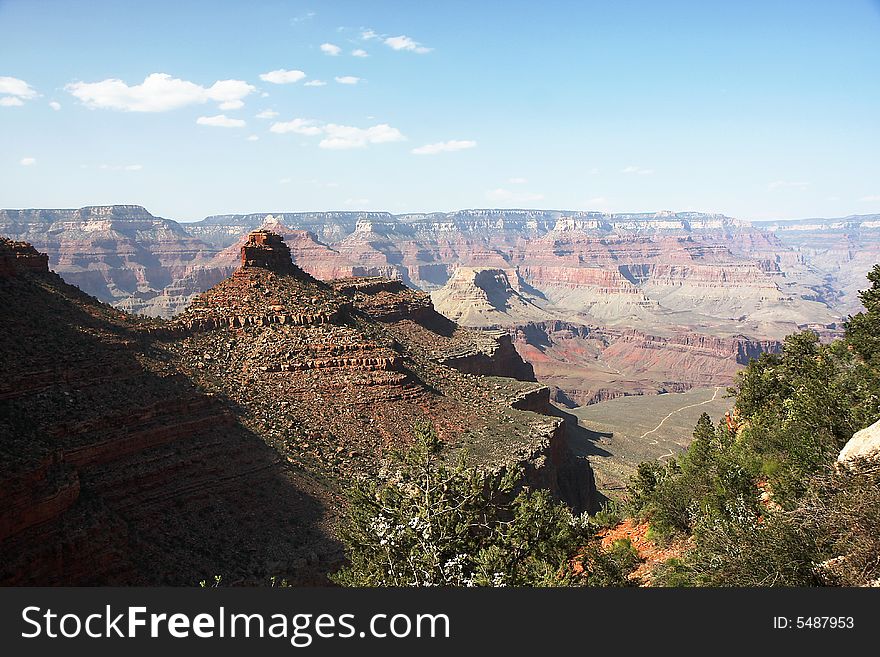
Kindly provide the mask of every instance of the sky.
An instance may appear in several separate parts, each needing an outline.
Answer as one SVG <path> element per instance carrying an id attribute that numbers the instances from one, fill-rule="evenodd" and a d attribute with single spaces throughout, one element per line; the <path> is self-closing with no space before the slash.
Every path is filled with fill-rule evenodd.
<path id="1" fill-rule="evenodd" d="M 880 212 L 880 0 L 602 1 L 276 1 L 147 2 L 0 0 L 0 208 L 60 208 L 117 203 L 141 204 L 156 215 L 187 222 L 220 213 L 339 210 L 418 212 L 494 207 L 644 212 L 667 210 L 719 212 L 746 220 L 829 217 Z"/>

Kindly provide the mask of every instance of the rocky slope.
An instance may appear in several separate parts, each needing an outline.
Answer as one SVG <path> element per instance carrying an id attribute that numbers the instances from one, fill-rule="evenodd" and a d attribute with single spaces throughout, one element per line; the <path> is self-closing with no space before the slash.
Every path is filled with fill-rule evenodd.
<path id="1" fill-rule="evenodd" d="M 139 206 L 107 206 L 67 210 L 0 210 L 0 234 L 31 242 L 50 255 L 50 267 L 88 292 L 129 311 L 168 317 L 181 311 L 194 296 L 233 271 L 238 249 L 247 232 L 262 225 L 286 237 L 295 261 L 321 280 L 351 275 L 393 277 L 430 292 L 448 284 L 459 267 L 503 270 L 512 285 L 525 284 L 532 295 L 569 312 L 586 315 L 593 323 L 635 323 L 639 328 L 674 323 L 745 321 L 764 337 L 780 337 L 795 323 L 830 324 L 840 308 L 849 308 L 855 297 L 842 272 L 836 276 L 834 259 L 845 251 L 844 262 L 870 260 L 880 257 L 871 221 L 861 221 L 859 234 L 845 233 L 863 245 L 837 243 L 832 251 L 787 243 L 772 232 L 720 215 L 693 213 L 621 214 L 530 210 L 469 210 L 447 213 L 393 215 L 379 212 L 285 213 L 217 216 L 185 225 L 155 217 Z M 786 234 L 785 226 L 769 226 Z"/>
<path id="2" fill-rule="evenodd" d="M 428 298 L 387 280 L 365 287 L 357 281 L 330 286 L 316 280 L 291 263 L 289 250 L 275 234 L 257 232 L 242 249 L 242 267 L 196 299 L 191 308 L 171 322 L 131 316 L 100 303 L 48 271 L 46 257 L 22 242 L 0 242 L 0 469 L 0 582 L 6 584 L 190 584 L 219 573 L 232 582 L 264 582 L 274 574 L 298 583 L 318 582 L 341 558 L 334 534 L 340 502 L 339 487 L 351 477 L 380 469 L 384 452 L 406 445 L 414 419 L 431 419 L 451 446 L 467 449 L 472 462 L 488 468 L 524 467 L 529 482 L 551 488 L 579 509 L 595 504 L 595 488 L 588 464 L 570 453 L 560 419 L 534 412 L 548 410 L 547 387 L 473 372 L 534 377 L 507 341 L 460 328 L 435 314 Z"/>
<path id="3" fill-rule="evenodd" d="M 30 246 L 0 241 L 0 262 L 16 261 L 15 268 L 4 267 L 0 279 L 0 437 L 0 579 L 3 584 L 189 584 L 221 572 L 231 581 L 256 581 L 275 572 L 288 572 L 295 581 L 308 582 L 338 558 L 339 551 L 327 528 L 335 497 L 324 485 L 289 465 L 241 422 L 223 398 L 206 393 L 185 376 L 151 342 L 156 323 L 119 312 L 62 282 L 58 276 L 35 266 L 39 258 Z"/>
<path id="4" fill-rule="evenodd" d="M 0 235 L 29 242 L 40 251 L 48 254 L 50 268 L 60 274 L 65 280 L 100 300 L 138 310 L 142 301 L 161 295 L 163 290 L 207 261 L 216 249 L 190 235 L 176 222 L 154 216 L 140 206 L 118 205 L 89 207 L 66 210 L 0 210 Z"/>
<path id="5" fill-rule="evenodd" d="M 756 226 L 774 234 L 779 241 L 794 253 L 805 263 L 809 263 L 821 279 L 821 283 L 827 291 L 825 295 L 832 307 L 842 314 L 852 314 L 859 311 L 858 291 L 870 287 L 865 275 L 876 263 L 880 262 L 880 214 L 842 217 L 838 219 L 808 219 L 792 221 L 778 221 L 756 222 Z"/>
<path id="6" fill-rule="evenodd" d="M 777 353 L 781 348 L 781 342 L 773 340 L 755 340 L 743 336 L 717 337 L 690 332 L 676 332 L 665 335 L 656 335 L 633 329 L 590 326 L 555 320 L 529 323 L 510 328 L 517 350 L 533 367 L 538 379 L 552 387 L 554 400 L 559 404 L 573 408 L 623 396 L 685 391 L 693 388 L 731 385 L 738 369 L 763 353 Z"/>
<path id="7" fill-rule="evenodd" d="M 466 326 L 493 327 L 516 324 L 532 320 L 539 321 L 554 316 L 554 311 L 545 300 L 528 292 L 517 270 L 465 267 L 458 267 L 445 287 L 432 292 L 432 300 L 443 315 Z"/>
<path id="8" fill-rule="evenodd" d="M 579 348 L 528 352 L 541 378 L 579 400 L 700 385 L 726 385 L 736 359 L 704 354 L 689 360 L 681 357 L 677 340 L 704 341 L 711 338 L 767 344 L 805 327 L 829 338 L 836 334 L 845 315 L 858 309 L 857 290 L 865 285 L 864 274 L 880 257 L 880 222 L 870 217 L 750 225 L 722 215 L 694 213 L 619 214 L 532 210 L 466 210 L 457 212 L 395 215 L 379 212 L 336 212 L 223 215 L 184 225 L 157 218 L 138 206 L 111 206 L 66 210 L 0 211 L 0 232 L 36 242 L 50 254 L 50 268 L 89 292 L 125 311 L 169 318 L 183 311 L 198 295 L 233 274 L 248 231 L 262 226 L 285 237 L 294 263 L 319 280 L 372 276 L 398 280 L 432 294 L 436 310 L 463 325 L 511 330 L 518 326 L 558 321 L 606 329 L 611 337 L 630 328 L 657 339 L 651 343 L 670 350 L 661 357 L 617 336 L 609 338 L 600 350 L 622 361 L 603 370 L 593 362 L 589 372 L 578 381 L 575 372 L 586 365 Z M 635 372 L 627 364 L 647 354 L 649 364 Z"/>

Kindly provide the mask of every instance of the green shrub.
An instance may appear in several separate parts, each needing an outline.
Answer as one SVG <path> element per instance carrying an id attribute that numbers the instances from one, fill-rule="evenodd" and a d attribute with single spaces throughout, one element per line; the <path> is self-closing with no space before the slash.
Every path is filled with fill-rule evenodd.
<path id="1" fill-rule="evenodd" d="M 835 584 L 863 585 L 880 579 L 880 464 L 861 463 L 842 469 L 833 467 L 837 453 L 854 432 L 880 419 L 880 268 L 878 264 L 868 276 L 873 286 L 860 294 L 866 310 L 847 321 L 844 338 L 824 346 L 812 332 L 797 333 L 785 339 L 782 354 L 761 356 L 742 371 L 731 391 L 736 397 L 739 427 L 734 431 L 714 426 L 705 414 L 699 419 L 688 452 L 666 465 L 643 463 L 629 486 L 633 514 L 650 521 L 651 530 L 661 539 L 676 535 L 689 535 L 691 547 L 681 558 L 668 561 L 655 569 L 652 580 L 661 585 L 758 586 Z"/>
<path id="2" fill-rule="evenodd" d="M 466 466 L 463 457 L 451 465 L 433 428 L 419 425 L 413 447 L 395 456 L 394 468 L 385 479 L 359 481 L 351 491 L 348 517 L 343 533 L 349 564 L 331 577 L 337 583 L 349 586 L 559 586 L 587 584 L 627 583 L 621 568 L 628 563 L 619 551 L 607 556 L 596 548 L 591 524 L 586 518 L 576 517 L 561 503 L 553 500 L 548 491 L 517 489 L 520 473 L 490 474 Z M 571 567 L 574 558 L 586 548 L 592 566 L 579 576 Z"/>

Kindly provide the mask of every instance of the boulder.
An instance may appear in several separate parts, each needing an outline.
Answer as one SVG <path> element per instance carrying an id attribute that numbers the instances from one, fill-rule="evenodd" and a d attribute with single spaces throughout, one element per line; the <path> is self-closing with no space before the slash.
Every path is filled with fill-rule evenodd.
<path id="1" fill-rule="evenodd" d="M 880 421 L 874 422 L 874 424 L 855 433 L 842 449 L 837 459 L 839 463 L 847 463 L 859 458 L 880 459 Z"/>

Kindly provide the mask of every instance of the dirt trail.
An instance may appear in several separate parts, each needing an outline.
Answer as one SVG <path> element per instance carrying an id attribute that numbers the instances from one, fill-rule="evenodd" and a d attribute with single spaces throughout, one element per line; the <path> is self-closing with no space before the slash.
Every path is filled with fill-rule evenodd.
<path id="1" fill-rule="evenodd" d="M 717 399 L 719 392 L 724 387 L 716 386 L 713 395 L 710 399 L 695 403 L 683 406 L 677 409 L 672 411 L 665 416 L 656 427 L 642 434 L 639 439 L 643 439 L 659 430 L 666 421 L 674 415 L 686 409 L 707 404 Z M 669 453 L 658 457 L 659 460 L 672 456 L 674 454 L 670 449 Z M 657 440 L 653 440 L 648 443 L 654 445 L 660 444 Z"/>

